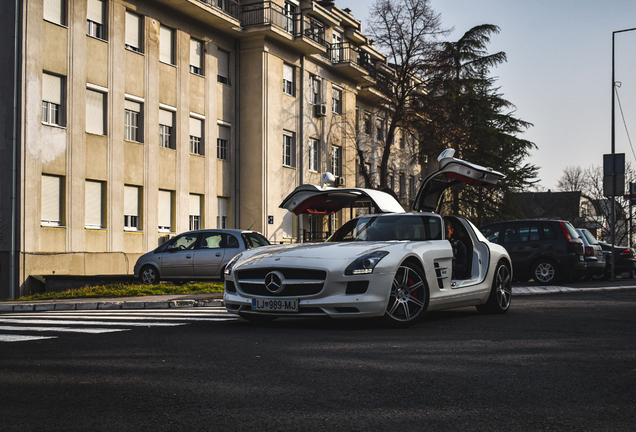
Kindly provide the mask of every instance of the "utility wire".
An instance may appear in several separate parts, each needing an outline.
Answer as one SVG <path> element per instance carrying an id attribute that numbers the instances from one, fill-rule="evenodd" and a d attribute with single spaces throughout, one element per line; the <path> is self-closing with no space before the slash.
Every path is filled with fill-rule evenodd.
<path id="1" fill-rule="evenodd" d="M 619 96 L 618 92 L 618 88 L 619 88 L 621 83 L 617 82 L 615 86 L 615 91 L 619 107 L 623 121 L 627 136 L 630 147 L 635 160 L 636 162 L 636 155 L 627 126 Z"/>

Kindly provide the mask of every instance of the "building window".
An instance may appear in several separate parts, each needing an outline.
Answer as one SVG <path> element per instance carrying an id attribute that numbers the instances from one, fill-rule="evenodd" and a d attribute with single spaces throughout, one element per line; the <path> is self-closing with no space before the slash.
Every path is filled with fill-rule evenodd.
<path id="1" fill-rule="evenodd" d="M 140 128 L 141 122 L 141 104 L 130 100 L 125 100 L 125 119 L 124 123 L 125 129 L 125 140 L 138 142 L 142 142 L 141 137 L 142 137 Z"/>
<path id="2" fill-rule="evenodd" d="M 86 100 L 86 132 L 88 133 L 100 135 L 106 135 L 106 94 L 104 93 L 87 89 Z"/>
<path id="3" fill-rule="evenodd" d="M 222 197 L 218 197 L 218 208 L 217 225 L 217 229 L 224 229 L 229 228 L 229 199 Z"/>
<path id="4" fill-rule="evenodd" d="M 104 3 L 100 0 L 87 0 L 87 35 L 100 39 L 105 40 L 104 23 Z"/>
<path id="5" fill-rule="evenodd" d="M 291 96 L 295 96 L 295 79 L 294 81 L 295 73 L 295 68 L 287 63 L 283 63 L 283 93 Z"/>
<path id="6" fill-rule="evenodd" d="M 376 139 L 381 142 L 384 138 L 384 119 L 380 118 L 377 119 L 376 128 L 376 134 L 377 132 Z"/>
<path id="7" fill-rule="evenodd" d="M 190 41 L 191 41 L 190 46 L 191 46 L 190 53 L 190 72 L 199 75 L 203 76 L 203 42 L 197 39 L 191 38 Z"/>
<path id="8" fill-rule="evenodd" d="M 416 194 L 416 187 L 417 177 L 415 176 L 411 176 L 409 180 L 409 195 L 411 199 L 414 199 Z"/>
<path id="9" fill-rule="evenodd" d="M 44 20 L 60 25 L 64 26 L 66 23 L 66 0 L 44 0 L 43 5 L 43 16 Z"/>
<path id="10" fill-rule="evenodd" d="M 399 145 L 400 149 L 404 149 L 406 148 L 407 132 L 405 129 L 401 129 L 400 141 Z"/>
<path id="11" fill-rule="evenodd" d="M 105 208 L 103 200 L 105 195 L 104 192 L 104 182 L 87 180 L 85 182 L 85 228 L 100 229 L 104 227 L 103 209 Z"/>
<path id="12" fill-rule="evenodd" d="M 190 153 L 200 155 L 204 155 L 203 130 L 203 120 L 198 119 L 196 118 L 190 117 Z"/>
<path id="13" fill-rule="evenodd" d="M 339 146 L 332 146 L 331 153 L 331 171 L 334 176 L 338 177 L 342 176 L 342 148 Z"/>
<path id="14" fill-rule="evenodd" d="M 63 177 L 43 174 L 42 176 L 41 195 L 41 226 L 62 226 L 63 204 Z"/>
<path id="15" fill-rule="evenodd" d="M 399 176 L 399 196 L 402 198 L 406 197 L 406 178 L 404 173 L 400 173 Z"/>
<path id="16" fill-rule="evenodd" d="M 285 16 L 285 30 L 289 33 L 294 34 L 294 21 L 297 14 L 298 9 L 297 5 L 287 1 L 285 4 L 284 14 Z"/>
<path id="17" fill-rule="evenodd" d="M 290 132 L 284 132 L 283 139 L 283 166 L 289 167 L 294 169 L 296 165 L 295 160 L 295 143 L 294 134 Z"/>
<path id="18" fill-rule="evenodd" d="M 172 232 L 173 208 L 173 192 L 168 190 L 159 190 L 158 201 L 158 228 L 159 232 Z"/>
<path id="19" fill-rule="evenodd" d="M 128 11 L 126 11 L 125 28 L 125 45 L 126 49 L 139 53 L 142 53 L 142 18 L 138 15 Z"/>
<path id="20" fill-rule="evenodd" d="M 139 207 L 140 199 L 140 187 L 125 185 L 124 188 L 124 230 L 129 231 L 136 231 L 140 229 Z"/>
<path id="21" fill-rule="evenodd" d="M 174 65 L 174 30 L 166 26 L 160 25 L 160 61 L 167 64 Z"/>
<path id="22" fill-rule="evenodd" d="M 309 80 L 310 86 L 310 103 L 315 105 L 321 103 L 321 80 L 317 77 L 312 75 Z"/>
<path id="23" fill-rule="evenodd" d="M 314 172 L 318 172 L 318 156 L 319 140 L 312 138 L 310 138 L 309 143 L 309 170 Z"/>
<path id="24" fill-rule="evenodd" d="M 217 152 L 217 158 L 221 160 L 229 160 L 229 150 L 230 132 L 230 128 L 226 126 L 218 125 Z"/>
<path id="25" fill-rule="evenodd" d="M 62 103 L 63 97 L 63 77 L 52 75 L 47 73 L 43 73 L 42 78 L 42 123 L 49 125 L 63 126 Z"/>
<path id="26" fill-rule="evenodd" d="M 372 132 L 371 114 L 365 111 L 364 116 L 364 131 L 366 135 L 370 136 Z"/>
<path id="27" fill-rule="evenodd" d="M 333 85 L 332 90 L 332 112 L 338 114 L 342 114 L 342 89 L 339 88 Z"/>
<path id="28" fill-rule="evenodd" d="M 159 146 L 165 148 L 175 149 L 175 138 L 173 129 L 174 117 L 174 113 L 166 110 L 160 109 L 159 112 Z"/>
<path id="29" fill-rule="evenodd" d="M 197 194 L 190 194 L 189 199 L 189 230 L 198 230 L 202 228 L 201 223 L 201 218 L 202 196 Z"/>
<path id="30" fill-rule="evenodd" d="M 332 36 L 332 63 L 339 63 L 342 58 L 342 51 L 343 47 L 342 42 L 342 33 L 341 33 L 333 29 Z"/>
<path id="31" fill-rule="evenodd" d="M 224 84 L 229 85 L 229 53 L 220 49 L 217 52 L 218 69 L 217 82 Z"/>

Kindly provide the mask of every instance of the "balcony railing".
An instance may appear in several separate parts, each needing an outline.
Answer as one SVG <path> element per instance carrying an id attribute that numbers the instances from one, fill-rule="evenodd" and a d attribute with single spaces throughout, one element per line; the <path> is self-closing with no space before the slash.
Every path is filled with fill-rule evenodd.
<path id="1" fill-rule="evenodd" d="M 292 14 L 288 12 L 281 6 L 270 1 L 245 5 L 242 6 L 242 25 L 245 27 L 271 25 L 276 27 L 296 37 L 301 36 L 307 37 L 324 46 L 327 46 L 324 37 L 325 33 L 325 29 L 323 24 L 313 18 L 300 13 Z"/>
<path id="2" fill-rule="evenodd" d="M 216 9 L 218 9 L 235 18 L 238 19 L 240 18 L 240 6 L 237 1 L 231 0 L 196 0 L 201 3 L 205 4 Z"/>

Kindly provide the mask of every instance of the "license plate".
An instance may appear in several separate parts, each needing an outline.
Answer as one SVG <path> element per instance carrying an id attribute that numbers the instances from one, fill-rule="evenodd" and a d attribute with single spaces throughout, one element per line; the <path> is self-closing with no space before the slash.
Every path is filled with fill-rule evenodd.
<path id="1" fill-rule="evenodd" d="M 298 312 L 298 299 L 283 299 L 265 298 L 263 299 L 252 299 L 252 310 L 260 311 L 283 312 Z"/>

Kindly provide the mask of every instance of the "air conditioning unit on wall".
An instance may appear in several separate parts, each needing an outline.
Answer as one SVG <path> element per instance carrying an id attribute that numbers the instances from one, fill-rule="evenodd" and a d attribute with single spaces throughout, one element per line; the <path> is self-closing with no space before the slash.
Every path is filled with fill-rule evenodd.
<path id="1" fill-rule="evenodd" d="M 316 117 L 323 117 L 327 115 L 327 108 L 326 104 L 322 103 L 324 104 L 318 104 L 314 106 L 314 113 Z"/>

